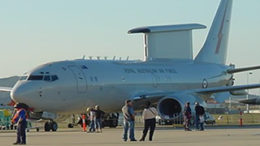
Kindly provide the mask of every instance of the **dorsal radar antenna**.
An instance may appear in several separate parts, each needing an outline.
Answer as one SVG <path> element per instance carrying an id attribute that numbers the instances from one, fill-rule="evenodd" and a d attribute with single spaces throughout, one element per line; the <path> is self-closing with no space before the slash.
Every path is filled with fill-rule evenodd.
<path id="1" fill-rule="evenodd" d="M 104 58 L 106 61 L 108 57 L 106 56 Z"/>
<path id="2" fill-rule="evenodd" d="M 82 59 L 85 60 L 85 55 L 83 55 Z"/>
<path id="3" fill-rule="evenodd" d="M 128 61 L 129 60 L 129 56 L 127 56 L 126 60 Z"/>
<path id="4" fill-rule="evenodd" d="M 89 56 L 89 58 L 91 61 L 93 57 L 91 56 Z"/>
<path id="5" fill-rule="evenodd" d="M 114 61 L 116 58 L 116 56 L 114 56 L 113 59 Z"/>
<path id="6" fill-rule="evenodd" d="M 100 60 L 100 56 L 97 56 L 97 60 Z"/>
<path id="7" fill-rule="evenodd" d="M 145 61 L 147 61 L 155 59 L 176 59 L 189 60 L 193 60 L 192 39 L 192 30 L 197 29 L 202 29 L 206 28 L 206 26 L 199 24 L 181 24 L 179 25 L 173 25 L 153 26 L 141 27 L 132 29 L 127 33 L 131 34 L 142 33 L 144 34 L 144 55 Z"/>

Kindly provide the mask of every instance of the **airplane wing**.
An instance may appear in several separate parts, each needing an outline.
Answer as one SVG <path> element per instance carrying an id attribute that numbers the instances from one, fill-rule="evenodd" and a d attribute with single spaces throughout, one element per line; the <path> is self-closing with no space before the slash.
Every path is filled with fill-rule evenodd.
<path id="1" fill-rule="evenodd" d="M 247 85 L 229 86 L 215 87 L 211 88 L 199 89 L 195 89 L 171 92 L 163 92 L 153 93 L 141 94 L 132 98 L 131 99 L 135 101 L 153 100 L 157 101 L 158 100 L 161 98 L 171 95 L 175 93 L 185 93 L 189 94 L 190 93 L 207 94 L 219 93 L 223 92 L 236 91 L 244 89 L 249 89 L 260 88 L 260 84 L 250 84 L 252 85 Z"/>
<path id="2" fill-rule="evenodd" d="M 0 109 L 10 109 L 11 110 L 15 108 L 12 106 L 7 106 L 9 105 L 5 106 L 0 105 Z"/>
<path id="3" fill-rule="evenodd" d="M 260 69 L 260 66 L 253 66 L 251 67 L 247 67 L 241 68 L 231 69 L 227 70 L 227 73 L 232 73 L 230 74 L 234 73 L 237 73 L 247 71 Z"/>
<path id="4" fill-rule="evenodd" d="M 204 94 L 209 94 L 222 92 L 231 91 L 235 91 L 245 89 L 249 89 L 260 88 L 260 84 L 253 84 L 249 85 L 245 85 L 231 86 L 213 87 L 213 88 L 197 89 L 191 90 L 191 92 L 194 92 Z"/>
<path id="5" fill-rule="evenodd" d="M 12 88 L 10 87 L 0 87 L 0 92 L 11 92 L 12 90 Z"/>

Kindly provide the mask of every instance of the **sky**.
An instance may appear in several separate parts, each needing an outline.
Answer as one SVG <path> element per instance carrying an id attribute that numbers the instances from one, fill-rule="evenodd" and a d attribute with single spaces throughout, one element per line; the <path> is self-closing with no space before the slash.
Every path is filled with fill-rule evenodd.
<path id="1" fill-rule="evenodd" d="M 12 1 L 0 0 L 0 78 L 16 75 L 20 75 L 29 70 L 41 64 L 53 61 L 78 59 L 84 56 L 106 56 L 111 58 L 114 56 L 125 58 L 129 56 L 130 59 L 143 59 L 143 35 L 130 35 L 126 33 L 129 29 L 141 26 L 191 23 L 200 23 L 205 25 L 209 28 L 202 30 L 194 30 L 193 35 L 194 57 L 198 53 L 204 42 L 216 11 L 220 0 L 134 0 L 50 0 L 14 0 Z M 259 56 L 260 52 L 260 30 L 259 26 L 260 22 L 260 0 L 234 0 L 227 64 L 236 64 L 237 67 L 245 67 L 253 65 L 260 65 L 260 60 Z M 247 84 L 247 77 L 248 71 L 244 73 L 236 74 L 236 84 Z M 249 75 L 249 83 L 260 83 L 260 71 L 253 71 L 253 75 Z M 260 94 L 260 89 L 249 91 L 255 94 Z"/>

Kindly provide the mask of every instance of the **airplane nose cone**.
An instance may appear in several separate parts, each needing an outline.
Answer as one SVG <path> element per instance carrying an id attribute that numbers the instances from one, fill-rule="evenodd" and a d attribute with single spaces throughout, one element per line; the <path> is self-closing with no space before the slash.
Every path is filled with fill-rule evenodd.
<path id="1" fill-rule="evenodd" d="M 26 97 L 27 91 L 21 86 L 18 87 L 14 88 L 11 92 L 10 94 L 13 101 L 14 100 L 16 102 L 21 103 L 25 103 L 26 102 L 26 98 L 29 98 L 27 97 Z"/>

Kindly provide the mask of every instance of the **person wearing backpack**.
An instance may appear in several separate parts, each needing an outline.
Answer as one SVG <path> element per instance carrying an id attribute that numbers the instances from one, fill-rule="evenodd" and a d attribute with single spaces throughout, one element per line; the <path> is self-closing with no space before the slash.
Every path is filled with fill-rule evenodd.
<path id="1" fill-rule="evenodd" d="M 156 117 L 158 114 L 157 110 L 155 109 L 157 108 L 151 107 L 151 102 L 148 101 L 146 104 L 146 107 L 144 108 L 142 116 L 143 116 L 144 122 L 144 128 L 142 138 L 141 137 L 140 141 L 145 141 L 145 138 L 149 129 L 150 129 L 149 140 L 150 141 L 152 141 L 154 132 L 156 125 Z"/>

